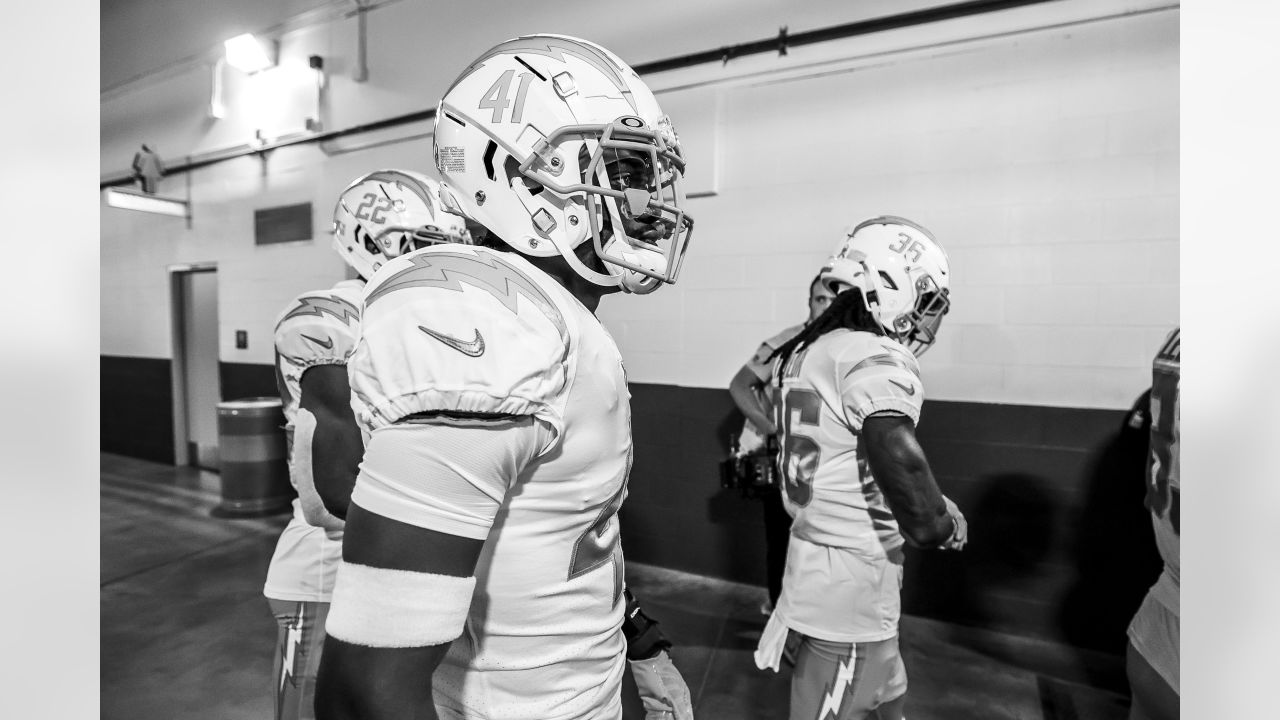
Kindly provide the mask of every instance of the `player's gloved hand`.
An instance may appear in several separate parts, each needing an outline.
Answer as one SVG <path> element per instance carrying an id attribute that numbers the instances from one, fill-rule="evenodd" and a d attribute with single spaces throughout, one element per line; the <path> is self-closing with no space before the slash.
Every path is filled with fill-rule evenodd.
<path id="1" fill-rule="evenodd" d="M 968 536 L 967 522 L 957 505 L 949 498 L 944 495 L 943 497 L 947 512 L 954 524 L 954 530 L 950 538 L 941 545 L 940 549 L 957 551 L 962 549 L 967 542 Z"/>
<path id="2" fill-rule="evenodd" d="M 667 652 L 663 650 L 653 657 L 645 659 L 629 660 L 645 712 L 645 720 L 693 720 L 690 693 L 686 684 Z"/>

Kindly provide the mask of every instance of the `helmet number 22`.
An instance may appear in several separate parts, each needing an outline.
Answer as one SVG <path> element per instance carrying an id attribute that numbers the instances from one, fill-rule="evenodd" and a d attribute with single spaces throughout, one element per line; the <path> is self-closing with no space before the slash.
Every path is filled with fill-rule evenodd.
<path id="1" fill-rule="evenodd" d="M 381 223 L 385 221 L 385 213 L 393 208 L 393 202 L 388 197 L 380 197 L 374 193 L 365 193 L 361 202 L 353 214 L 356 219 L 368 220 L 374 223 Z"/>
<path id="2" fill-rule="evenodd" d="M 783 430 L 784 439 L 779 456 L 779 465 L 785 491 L 792 502 L 801 507 L 807 506 L 812 497 L 812 483 L 820 458 L 820 447 L 815 439 L 803 433 L 805 428 L 818 428 L 820 419 L 821 401 L 819 395 L 811 389 L 792 388 L 784 390 L 783 402 L 779 406 L 778 426 Z"/>
<path id="3" fill-rule="evenodd" d="M 492 109 L 491 123 L 502 123 L 502 114 L 512 102 L 508 97 L 514 74 L 514 70 L 506 70 L 484 94 L 477 106 L 481 109 Z M 528 88 L 533 78 L 532 73 L 521 73 L 513 108 L 510 119 L 510 123 L 517 123 L 521 121 Z"/>

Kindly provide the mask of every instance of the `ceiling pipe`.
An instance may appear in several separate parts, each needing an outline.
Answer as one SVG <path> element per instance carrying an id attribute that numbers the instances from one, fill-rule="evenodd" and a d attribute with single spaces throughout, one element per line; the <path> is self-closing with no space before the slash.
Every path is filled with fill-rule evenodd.
<path id="1" fill-rule="evenodd" d="M 990 13 L 1014 8 L 1062 1 L 1058 0 L 971 0 L 963 2 L 791 34 L 783 26 L 778 35 L 765 39 L 634 65 L 633 69 L 641 75 L 658 73 L 715 62 L 726 63 L 732 59 L 763 53 L 785 55 L 788 48 Z M 326 133 L 310 133 L 282 139 L 263 145 L 246 145 L 212 153 L 185 163 L 166 168 L 166 175 L 187 172 L 237 158 L 266 153 L 272 150 L 302 144 L 319 143 L 347 136 L 433 119 L 436 111 L 432 108 Z M 353 0 L 358 6 L 359 33 L 355 79 L 359 83 L 368 77 L 365 62 L 365 16 L 370 6 L 370 0 Z M 133 183 L 132 173 L 122 173 L 100 181 L 100 189 Z"/>
<path id="2" fill-rule="evenodd" d="M 726 63 L 730 60 L 755 54 L 775 52 L 784 56 L 788 48 L 966 17 L 1060 0 L 973 0 L 964 2 L 867 20 L 863 20 L 789 35 L 786 27 L 781 28 L 778 36 L 632 66 L 638 74 L 651 74 L 715 62 Z"/>

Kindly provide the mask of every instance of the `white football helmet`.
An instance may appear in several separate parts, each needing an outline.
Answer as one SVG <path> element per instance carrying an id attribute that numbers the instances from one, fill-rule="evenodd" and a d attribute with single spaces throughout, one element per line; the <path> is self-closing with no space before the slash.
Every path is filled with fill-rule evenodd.
<path id="1" fill-rule="evenodd" d="M 359 275 L 367 280 L 383 264 L 391 259 L 425 246 L 446 242 L 470 244 L 471 238 L 461 217 L 441 211 L 438 190 L 438 182 L 422 174 L 401 170 L 380 170 L 362 176 L 349 185 L 341 194 L 334 210 L 333 235 L 335 249 Z"/>
<path id="2" fill-rule="evenodd" d="M 821 281 L 835 293 L 852 288 L 860 291 L 870 313 L 887 333 L 904 343 L 916 356 L 922 355 L 936 339 L 939 326 L 950 305 L 949 260 L 945 251 L 929 231 L 910 220 L 893 216 L 880 216 L 863 221 L 850 231 L 820 274 Z"/>
<path id="3" fill-rule="evenodd" d="M 561 255 L 578 274 L 596 284 L 644 294 L 676 280 L 693 223 L 685 212 L 682 179 L 684 164 L 676 134 L 651 92 L 632 69 L 608 50 L 587 41 L 558 35 L 532 35 L 509 40 L 485 52 L 462 72 L 442 97 L 435 117 L 434 158 L 442 179 L 441 197 L 446 209 L 471 219 L 523 254 L 539 257 Z M 602 266 L 590 268 L 579 259 L 573 249 L 590 240 Z"/>

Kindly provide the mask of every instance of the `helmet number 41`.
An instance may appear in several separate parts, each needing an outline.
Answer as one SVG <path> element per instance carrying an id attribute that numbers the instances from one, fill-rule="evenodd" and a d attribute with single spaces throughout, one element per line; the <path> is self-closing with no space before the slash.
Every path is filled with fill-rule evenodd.
<path id="1" fill-rule="evenodd" d="M 502 122 L 502 114 L 512 103 L 508 96 L 515 70 L 506 70 L 483 95 L 478 105 L 480 109 L 492 109 L 491 122 L 496 123 Z M 510 123 L 520 123 L 528 88 L 533 78 L 532 73 L 521 73 L 512 112 L 510 119 Z"/>

